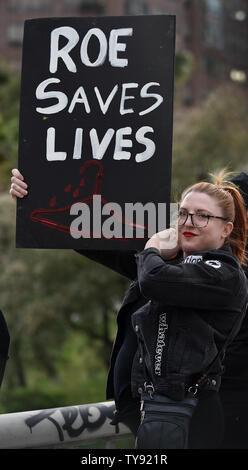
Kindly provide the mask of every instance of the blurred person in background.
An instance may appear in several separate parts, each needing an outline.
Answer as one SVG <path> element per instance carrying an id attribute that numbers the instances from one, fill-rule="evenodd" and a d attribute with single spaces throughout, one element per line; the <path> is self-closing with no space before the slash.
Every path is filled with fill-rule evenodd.
<path id="1" fill-rule="evenodd" d="M 222 377 L 222 383 L 220 391 L 220 395 L 224 411 L 225 419 L 225 430 L 224 439 L 222 444 L 222 448 L 233 448 L 248 449 L 248 314 L 248 310 L 239 332 L 227 350 L 224 364 L 225 366 L 225 371 Z M 246 208 L 247 224 L 247 235 L 248 233 L 248 174 L 242 172 L 234 176 L 229 179 L 239 188 L 244 200 Z M 248 279 L 248 264 L 243 269 Z M 248 243 L 246 250 L 248 255 Z"/>

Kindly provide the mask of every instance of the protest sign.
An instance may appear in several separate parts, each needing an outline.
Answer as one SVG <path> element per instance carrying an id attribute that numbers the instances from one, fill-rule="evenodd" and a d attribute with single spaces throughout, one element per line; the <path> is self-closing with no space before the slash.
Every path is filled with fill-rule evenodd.
<path id="1" fill-rule="evenodd" d="M 129 250 L 142 248 L 146 240 L 165 225 L 165 205 L 170 199 L 174 54 L 175 32 L 175 16 L 161 16 L 56 18 L 26 20 L 24 30 L 19 141 L 19 169 L 28 185 L 29 195 L 18 201 L 17 214 L 16 246 L 36 248 L 76 248 L 118 250 Z"/>

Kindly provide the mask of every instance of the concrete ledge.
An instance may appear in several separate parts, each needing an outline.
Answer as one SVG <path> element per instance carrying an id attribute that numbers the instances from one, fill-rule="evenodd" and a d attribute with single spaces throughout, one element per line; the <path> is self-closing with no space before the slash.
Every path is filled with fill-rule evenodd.
<path id="1" fill-rule="evenodd" d="M 112 401 L 107 401 L 98 403 L 57 408 L 4 414 L 0 415 L 0 449 L 57 448 L 78 447 L 82 444 L 92 443 L 98 441 L 111 441 L 122 438 L 132 437 L 130 430 L 124 425 L 111 425 L 110 422 L 113 418 L 116 404 Z"/>

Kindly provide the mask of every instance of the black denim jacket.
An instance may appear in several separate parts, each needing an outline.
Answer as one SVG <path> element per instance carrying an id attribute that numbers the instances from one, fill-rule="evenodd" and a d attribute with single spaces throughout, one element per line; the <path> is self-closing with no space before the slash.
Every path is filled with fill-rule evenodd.
<path id="1" fill-rule="evenodd" d="M 178 395 L 191 380 L 194 374 L 200 372 L 209 362 L 221 347 L 233 324 L 239 315 L 247 294 L 247 282 L 243 272 L 229 245 L 225 245 L 222 249 L 201 253 L 183 260 L 181 252 L 174 260 L 164 261 L 161 257 L 158 250 L 151 248 L 138 253 L 132 252 L 107 252 L 83 250 L 76 250 L 81 254 L 108 267 L 133 281 L 124 298 L 117 316 L 117 332 L 111 357 L 107 383 L 106 399 L 114 398 L 113 375 L 116 358 L 124 340 L 124 326 L 126 316 L 132 315 L 134 328 L 146 347 L 144 352 L 147 365 L 156 386 L 162 387 L 161 390 L 166 391 L 166 387 Z M 132 373 L 132 389 L 135 397 L 145 382 L 143 358 L 139 347 L 136 352 Z M 169 276 L 168 271 L 174 269 L 173 277 Z M 217 375 L 223 371 L 219 363 Z"/>
<path id="2" fill-rule="evenodd" d="M 235 323 L 240 316 L 247 299 L 247 281 L 243 271 L 228 245 L 220 249 L 201 252 L 175 262 L 164 261 L 157 249 L 151 248 L 143 251 L 136 255 L 138 268 L 138 281 L 141 295 L 148 300 L 132 316 L 132 322 L 139 341 L 139 348 L 135 356 L 132 373 L 132 391 L 135 396 L 147 380 L 151 381 L 156 391 L 163 393 L 175 399 L 182 399 L 187 388 L 198 374 L 205 370 L 215 357 Z M 219 360 L 211 374 L 219 377 L 224 370 Z"/>

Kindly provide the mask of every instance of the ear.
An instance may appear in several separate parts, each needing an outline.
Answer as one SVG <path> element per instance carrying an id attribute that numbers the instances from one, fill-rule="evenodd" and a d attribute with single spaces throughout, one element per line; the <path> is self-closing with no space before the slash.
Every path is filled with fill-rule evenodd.
<path id="1" fill-rule="evenodd" d="M 228 222 L 224 225 L 223 232 L 223 237 L 226 238 L 230 235 L 232 231 L 234 226 L 232 222 L 230 221 Z"/>

